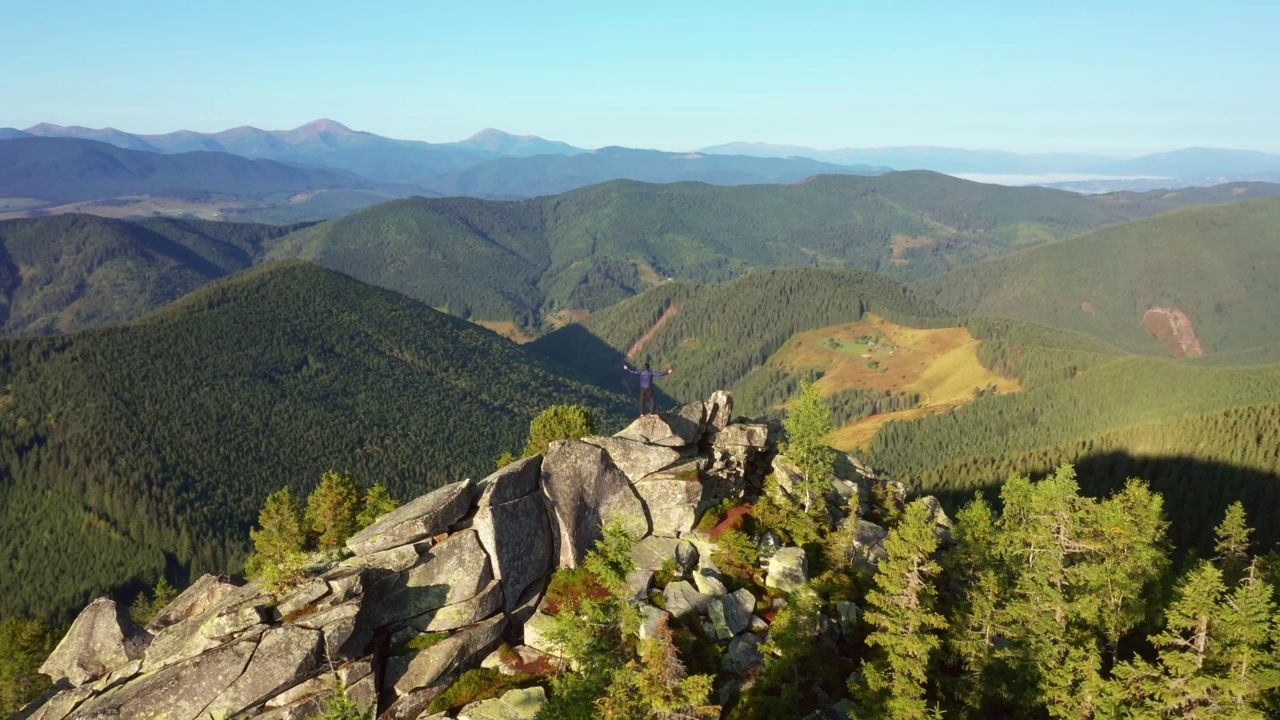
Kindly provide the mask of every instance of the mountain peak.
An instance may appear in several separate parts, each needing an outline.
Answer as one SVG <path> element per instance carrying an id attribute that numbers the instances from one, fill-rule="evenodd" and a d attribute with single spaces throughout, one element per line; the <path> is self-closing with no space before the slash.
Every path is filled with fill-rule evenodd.
<path id="1" fill-rule="evenodd" d="M 327 118 L 321 118 L 305 124 L 291 131 L 291 134 L 311 137 L 322 134 L 343 135 L 355 135 L 359 134 L 341 123 Z"/>

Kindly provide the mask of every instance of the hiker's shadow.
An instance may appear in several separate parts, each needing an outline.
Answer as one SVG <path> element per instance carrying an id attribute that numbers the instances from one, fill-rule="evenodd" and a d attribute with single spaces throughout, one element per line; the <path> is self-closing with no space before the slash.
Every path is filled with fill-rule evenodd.
<path id="1" fill-rule="evenodd" d="M 568 369 L 580 379 L 610 392 L 624 393 L 634 400 L 638 410 L 639 396 L 639 378 L 628 373 L 621 368 L 624 363 L 632 364 L 631 360 L 580 324 L 575 323 L 556 330 L 524 347 Z M 654 384 L 659 409 L 671 408 L 677 402 L 659 387 L 659 383 Z"/>

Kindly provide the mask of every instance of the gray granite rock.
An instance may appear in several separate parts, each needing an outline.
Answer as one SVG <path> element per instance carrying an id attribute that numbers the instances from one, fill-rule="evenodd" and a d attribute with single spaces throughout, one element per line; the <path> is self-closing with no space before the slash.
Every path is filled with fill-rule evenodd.
<path id="1" fill-rule="evenodd" d="M 647 475 L 678 462 L 681 458 L 680 452 L 670 447 L 650 444 L 627 438 L 619 437 L 594 436 L 583 438 L 582 441 L 600 447 L 606 451 L 613 464 L 633 482 Z"/>
<path id="2" fill-rule="evenodd" d="M 727 391 L 720 390 L 713 393 L 704 404 L 707 410 L 707 422 L 708 430 L 715 431 L 721 430 L 731 423 L 733 412 L 733 395 Z"/>
<path id="3" fill-rule="evenodd" d="M 706 409 L 701 401 L 687 404 L 669 412 L 642 416 L 615 436 L 653 445 L 680 447 L 697 444 L 705 427 Z"/>
<path id="4" fill-rule="evenodd" d="M 169 626 L 204 612 L 226 596 L 240 587 L 242 583 L 235 583 L 225 576 L 217 576 L 206 574 L 199 578 L 173 600 L 147 624 L 146 629 L 154 635 Z"/>
<path id="5" fill-rule="evenodd" d="M 727 641 L 733 638 L 735 633 L 730 627 L 726 614 L 724 605 L 718 601 L 713 601 L 707 605 L 707 614 L 713 630 L 713 636 L 718 640 L 723 641 Z"/>
<path id="6" fill-rule="evenodd" d="M 677 617 L 682 617 L 690 614 L 704 611 L 713 599 L 695 589 L 693 585 L 686 581 L 679 581 L 668 584 L 664 591 L 664 596 L 667 610 Z"/>
<path id="7" fill-rule="evenodd" d="M 852 602 L 843 600 L 838 600 L 835 604 L 839 617 L 839 621 L 841 633 L 847 637 L 852 637 L 862 616 L 862 612 L 858 605 Z"/>
<path id="8" fill-rule="evenodd" d="M 456 720 L 532 720 L 538 713 L 546 700 L 545 690 L 540 685 L 531 688 L 510 690 L 499 697 L 468 704 L 457 712 Z"/>
<path id="9" fill-rule="evenodd" d="M 48 676 L 55 682 L 65 678 L 72 686 L 80 686 L 107 675 L 116 669 L 142 657 L 151 635 L 136 627 L 126 612 L 110 599 L 99 598 L 88 605 L 78 616 L 67 633 L 39 668 L 39 672 Z"/>
<path id="10" fill-rule="evenodd" d="M 674 562 L 681 571 L 688 571 L 696 565 L 700 554 L 697 549 L 689 540 L 654 535 L 643 539 L 633 545 L 631 557 L 637 568 L 656 572 L 669 560 Z"/>
<path id="11" fill-rule="evenodd" d="M 722 658 L 721 667 L 725 672 L 743 677 L 748 677 L 763 664 L 764 660 L 760 647 L 765 642 L 765 638 L 755 633 L 744 633 L 738 635 L 731 640 L 725 654 Z"/>
<path id="12" fill-rule="evenodd" d="M 656 636 L 661 632 L 669 629 L 669 624 L 671 617 L 669 613 L 646 603 L 639 606 L 641 621 L 638 631 L 639 640 L 645 640 Z"/>
<path id="13" fill-rule="evenodd" d="M 248 665 L 242 674 L 212 701 L 203 711 L 211 717 L 227 717 L 239 713 L 308 678 L 322 668 L 321 633 L 294 626 L 286 626 L 267 631 L 262 637 Z"/>
<path id="14" fill-rule="evenodd" d="M 650 526 L 644 505 L 623 473 L 612 464 L 602 448 L 576 440 L 553 442 L 542 466 L 542 488 L 551 503 L 560 539 L 558 564 L 563 567 L 577 567 L 588 552 L 603 535 L 602 526 L 619 519 L 628 530 L 641 537 L 649 533 Z"/>
<path id="15" fill-rule="evenodd" d="M 387 625 L 418 616 L 436 609 L 472 598 L 485 589 L 494 578 L 487 553 L 483 549 L 476 530 L 464 530 L 453 535 L 431 548 L 424 562 L 402 573 L 383 587 L 379 615 L 380 624 Z"/>
<path id="16" fill-rule="evenodd" d="M 636 491 L 646 504 L 653 526 L 653 533 L 672 537 L 692 531 L 696 520 L 698 508 L 703 498 L 704 490 L 702 479 L 706 461 L 699 458 L 648 474 L 635 483 Z"/>
<path id="17" fill-rule="evenodd" d="M 740 446 L 758 448 L 765 448 L 768 443 L 768 426 L 763 424 L 747 424 L 730 424 L 719 430 L 714 436 L 713 443 L 716 447 L 731 446 Z"/>
<path id="18" fill-rule="evenodd" d="M 735 635 L 749 629 L 756 602 L 755 598 L 749 590 L 743 588 L 722 597 L 720 601 L 724 608 L 724 612 L 729 630 Z"/>
<path id="19" fill-rule="evenodd" d="M 545 654 L 557 657 L 561 656 L 562 650 L 557 644 L 551 641 L 549 636 L 555 624 L 555 618 L 544 613 L 538 612 L 531 616 L 524 624 L 522 629 L 523 635 L 523 643 L 528 646 Z"/>
<path id="20" fill-rule="evenodd" d="M 317 577 L 305 583 L 286 595 L 280 600 L 275 609 L 275 617 L 286 618 L 310 606 L 318 600 L 330 593 L 329 583 L 324 579 Z"/>
<path id="21" fill-rule="evenodd" d="M 492 562 L 494 576 L 502 582 L 506 601 L 505 610 L 511 611 L 526 589 L 546 576 L 551 571 L 556 552 L 552 522 L 545 498 L 538 492 L 506 503 L 480 506 L 471 524 Z"/>
<path id="22" fill-rule="evenodd" d="M 454 604 L 444 606 L 407 620 L 406 625 L 420 632 L 435 632 L 452 630 L 477 623 L 503 609 L 503 588 L 501 582 L 495 579 L 483 590 L 473 597 Z"/>
<path id="23" fill-rule="evenodd" d="M 715 598 L 719 598 L 723 596 L 727 593 L 727 588 L 722 582 L 720 574 L 712 568 L 706 567 L 699 567 L 692 575 L 693 581 L 699 592 L 708 596 Z"/>
<path id="24" fill-rule="evenodd" d="M 480 507 L 499 505 L 521 499 L 538 489 L 541 471 L 542 455 L 536 455 L 517 460 L 493 473 L 478 483 L 481 494 L 478 503 Z"/>
<path id="25" fill-rule="evenodd" d="M 808 579 L 807 559 L 803 549 L 794 547 L 782 547 L 769 561 L 765 583 L 767 587 L 775 588 L 784 592 L 793 592 L 800 589 Z"/>
<path id="26" fill-rule="evenodd" d="M 448 638 L 412 656 L 406 664 L 393 670 L 389 664 L 388 673 L 393 675 L 390 679 L 397 695 L 404 696 L 415 690 L 428 687 L 446 673 L 463 671 L 478 664 L 481 659 L 499 645 L 507 622 L 504 616 L 499 615 L 483 622 L 457 630 Z"/>
<path id="27" fill-rule="evenodd" d="M 386 514 L 348 540 L 347 547 L 357 555 L 366 555 L 411 543 L 440 534 L 465 515 L 476 496 L 476 487 L 469 479 L 443 487 L 413 500 Z"/>
<path id="28" fill-rule="evenodd" d="M 953 543 L 952 535 L 953 524 L 935 496 L 926 496 L 916 501 L 925 505 L 930 510 L 930 518 L 933 524 L 933 532 L 940 542 L 947 544 Z"/>
<path id="29" fill-rule="evenodd" d="M 75 716 L 84 720 L 105 720 L 112 718 L 183 720 L 194 720 L 216 698 L 241 677 L 258 644 L 253 641 L 237 641 L 212 650 L 182 663 L 173 665 L 135 680 L 115 690 L 93 698 L 76 710 Z"/>

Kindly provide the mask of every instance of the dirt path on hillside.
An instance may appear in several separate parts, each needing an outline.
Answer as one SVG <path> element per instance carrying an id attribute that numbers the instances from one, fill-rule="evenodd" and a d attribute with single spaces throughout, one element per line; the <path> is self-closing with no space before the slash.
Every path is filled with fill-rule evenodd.
<path id="1" fill-rule="evenodd" d="M 670 318 L 678 314 L 679 310 L 678 306 L 672 305 L 667 308 L 653 326 L 642 335 L 628 350 L 626 354 L 627 357 L 634 358 L 638 355 L 657 332 L 668 322 Z"/>

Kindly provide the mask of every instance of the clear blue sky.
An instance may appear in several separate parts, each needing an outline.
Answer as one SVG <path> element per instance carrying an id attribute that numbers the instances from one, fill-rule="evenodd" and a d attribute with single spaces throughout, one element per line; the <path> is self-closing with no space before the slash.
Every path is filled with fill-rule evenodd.
<path id="1" fill-rule="evenodd" d="M 611 144 L 677 150 L 736 140 L 797 144 L 822 148 L 912 145 L 1133 154 L 1195 145 L 1280 151 L 1280 2 L 1122 0 L 1051 2 L 745 2 L 568 3 L 564 2 L 299 2 L 295 0 L 164 2 L 12 2 L 0 12 L 0 126 L 25 127 L 42 121 L 154 133 L 183 129 L 215 131 L 243 124 L 283 130 L 323 116 L 378 134 L 439 142 L 460 139 L 488 126 L 593 147 Z"/>

